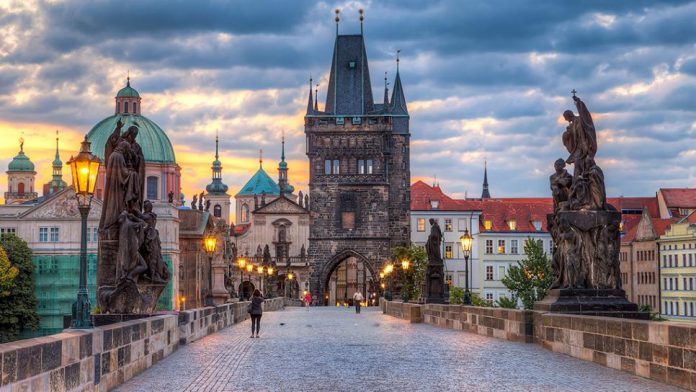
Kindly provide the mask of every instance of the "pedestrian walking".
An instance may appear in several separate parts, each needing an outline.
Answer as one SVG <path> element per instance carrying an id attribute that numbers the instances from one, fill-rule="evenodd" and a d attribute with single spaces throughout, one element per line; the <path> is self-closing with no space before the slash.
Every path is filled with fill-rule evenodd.
<path id="1" fill-rule="evenodd" d="M 305 305 L 307 311 L 308 311 L 312 301 L 312 297 L 310 292 L 306 290 L 303 299 L 303 301 Z"/>
<path id="2" fill-rule="evenodd" d="M 361 310 L 361 304 L 364 299 L 363 295 L 359 292 L 361 291 L 356 291 L 353 296 L 353 301 L 355 306 L 356 314 L 360 314 Z"/>
<path id="3" fill-rule="evenodd" d="M 257 288 L 253 293 L 251 300 L 251 304 L 249 305 L 248 309 L 251 319 L 251 338 L 259 338 L 260 324 L 261 319 L 263 311 L 262 305 L 264 301 L 260 291 Z"/>

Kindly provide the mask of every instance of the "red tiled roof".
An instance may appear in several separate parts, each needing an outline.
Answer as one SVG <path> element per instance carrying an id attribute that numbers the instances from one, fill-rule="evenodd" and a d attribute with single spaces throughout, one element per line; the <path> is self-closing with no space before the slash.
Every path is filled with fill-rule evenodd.
<path id="1" fill-rule="evenodd" d="M 628 243 L 634 240 L 636 235 L 637 231 L 642 215 L 632 214 L 627 214 L 622 216 L 623 230 L 624 235 L 620 238 L 622 243 Z"/>
<path id="2" fill-rule="evenodd" d="M 627 210 L 638 210 L 642 211 L 644 207 L 648 208 L 648 212 L 651 217 L 659 217 L 659 209 L 656 197 L 607 197 L 607 203 L 615 207 L 618 211 Z"/>
<path id="3" fill-rule="evenodd" d="M 666 219 L 654 218 L 653 217 L 652 222 L 656 235 L 659 236 L 663 235 L 671 225 L 671 224 L 675 222 L 673 219 Z"/>
<path id="4" fill-rule="evenodd" d="M 667 208 L 696 208 L 696 189 L 692 188 L 661 188 L 659 191 L 661 192 L 664 198 Z"/>
<path id="5" fill-rule="evenodd" d="M 448 211 L 454 211 L 471 210 L 472 205 L 468 204 L 461 204 L 460 201 L 452 199 L 452 198 L 444 194 L 439 186 L 432 187 L 426 184 L 422 181 L 418 181 L 411 186 L 411 210 L 433 210 L 431 204 L 431 200 L 437 200 L 439 203 L 437 210 Z M 478 210 L 477 208 L 473 208 L 474 210 Z"/>
<path id="6" fill-rule="evenodd" d="M 624 215 L 624 230 L 625 234 L 621 237 L 621 242 L 627 244 L 634 241 L 637 234 L 638 227 L 638 223 L 640 219 L 635 220 L 635 223 L 629 223 L 634 220 L 630 218 L 636 217 L 641 218 L 637 215 Z M 667 219 L 655 218 L 651 218 L 653 228 L 655 233 L 658 237 L 664 234 L 671 224 L 675 222 L 675 219 Z M 631 226 L 627 229 L 627 225 Z M 627 222 L 627 218 L 629 219 L 628 224 Z"/>
<path id="7" fill-rule="evenodd" d="M 482 214 L 479 228 L 481 232 L 538 232 L 532 223 L 535 221 L 541 222 L 541 232 L 547 232 L 547 214 L 552 213 L 552 203 L 542 202 L 525 202 L 523 201 L 517 202 L 507 198 L 507 201 L 486 201 L 482 202 Z M 510 231 L 509 222 L 514 220 L 516 224 L 516 229 Z M 486 231 L 485 222 L 491 220 L 491 229 Z"/>

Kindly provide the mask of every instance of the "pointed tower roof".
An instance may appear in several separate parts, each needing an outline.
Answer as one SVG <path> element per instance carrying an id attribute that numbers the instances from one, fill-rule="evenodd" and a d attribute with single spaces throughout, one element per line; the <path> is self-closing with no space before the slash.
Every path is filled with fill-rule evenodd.
<path id="1" fill-rule="evenodd" d="M 390 111 L 390 104 L 388 94 L 389 93 L 388 86 L 388 82 L 387 73 L 385 70 L 384 83 L 384 89 L 383 108 L 385 113 L 389 113 Z"/>
<path id="2" fill-rule="evenodd" d="M 212 182 L 206 186 L 206 191 L 210 194 L 216 195 L 227 194 L 228 186 L 222 182 L 221 174 L 222 170 L 222 166 L 219 160 L 219 138 L 217 134 L 216 136 L 215 159 L 212 164 Z"/>
<path id="3" fill-rule="evenodd" d="M 313 91 L 312 93 L 312 78 L 310 75 L 309 84 L 309 94 L 307 107 L 307 111 L 306 113 L 307 115 L 314 114 Z"/>
<path id="4" fill-rule="evenodd" d="M 241 196 L 258 196 L 262 195 L 271 196 L 276 196 L 280 194 L 280 189 L 277 183 L 267 174 L 263 168 L 262 150 L 260 150 L 259 163 L 259 168 L 256 173 L 252 176 L 236 195 L 236 197 Z"/>
<path id="5" fill-rule="evenodd" d="M 484 174 L 483 189 L 481 198 L 484 199 L 490 199 L 491 197 L 489 190 L 489 188 L 487 176 L 487 163 L 488 162 L 484 161 Z"/>
<path id="6" fill-rule="evenodd" d="M 399 56 L 400 51 L 397 51 L 397 68 L 395 80 L 393 89 L 392 93 L 391 104 L 391 110 L 392 114 L 401 115 L 408 115 L 407 106 L 402 84 L 400 77 L 399 66 L 400 61 Z"/>
<path id="7" fill-rule="evenodd" d="M 56 146 L 55 157 L 51 165 L 55 167 L 58 166 L 62 167 L 63 165 L 59 155 L 59 140 L 58 131 L 56 131 Z"/>
<path id="8" fill-rule="evenodd" d="M 337 35 L 335 42 L 326 101 L 325 112 L 341 115 L 361 115 L 372 111 L 374 107 L 367 55 L 362 34 L 355 35 Z"/>

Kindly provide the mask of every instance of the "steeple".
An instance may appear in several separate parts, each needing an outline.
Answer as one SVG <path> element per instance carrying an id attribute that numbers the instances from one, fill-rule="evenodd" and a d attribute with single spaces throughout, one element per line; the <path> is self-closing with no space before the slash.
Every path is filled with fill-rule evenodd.
<path id="1" fill-rule="evenodd" d="M 222 166 L 219 160 L 219 138 L 216 133 L 215 146 L 215 159 L 212 164 L 211 168 L 212 172 L 212 182 L 206 186 L 206 193 L 214 195 L 225 195 L 228 189 L 228 186 L 222 182 Z"/>
<path id="2" fill-rule="evenodd" d="M 488 162 L 484 161 L 484 174 L 483 189 L 481 198 L 484 199 L 490 199 L 491 197 L 489 192 L 489 188 L 487 176 L 487 163 Z"/>
<path id="3" fill-rule="evenodd" d="M 288 181 L 288 175 L 287 177 L 288 167 L 287 163 L 285 160 L 285 155 L 284 148 L 285 144 L 284 135 L 283 131 L 282 141 L 281 154 L 281 161 L 279 162 L 278 171 L 279 172 L 278 183 L 280 196 L 283 196 L 292 192 L 289 186 Z"/>
<path id="4" fill-rule="evenodd" d="M 55 157 L 52 163 L 52 180 L 49 184 L 48 188 L 48 193 L 51 194 L 64 189 L 67 185 L 62 178 L 62 170 L 63 164 L 60 158 L 59 153 L 59 133 L 56 129 L 56 146 Z"/>
<path id="5" fill-rule="evenodd" d="M 384 112 L 387 113 L 390 111 L 388 93 L 388 86 L 387 73 L 385 70 L 384 83 L 384 93 L 383 104 Z"/>
<path id="6" fill-rule="evenodd" d="M 306 114 L 309 115 L 314 114 L 314 108 L 312 88 L 312 84 L 313 80 L 310 74 L 309 85 L 309 94 Z"/>
<path id="7" fill-rule="evenodd" d="M 314 103 L 314 111 L 316 114 L 319 110 L 318 109 L 318 88 L 319 84 L 317 83 L 315 88 Z M 310 88 L 310 94 L 311 92 L 311 86 Z"/>
<path id="8" fill-rule="evenodd" d="M 392 90 L 391 106 L 391 110 L 392 114 L 404 115 L 408 115 L 407 105 L 403 90 L 402 83 L 400 78 L 399 67 L 400 60 L 399 56 L 400 54 L 400 50 L 397 50 L 397 54 L 396 63 L 397 67 L 396 74 L 393 91 Z"/>
<path id="9" fill-rule="evenodd" d="M 339 12 L 336 17 L 337 33 L 334 47 L 332 64 L 327 92 L 327 98 L 324 112 L 339 115 L 361 115 L 374 111 L 374 105 L 367 57 L 363 34 L 347 35 L 338 35 Z"/>

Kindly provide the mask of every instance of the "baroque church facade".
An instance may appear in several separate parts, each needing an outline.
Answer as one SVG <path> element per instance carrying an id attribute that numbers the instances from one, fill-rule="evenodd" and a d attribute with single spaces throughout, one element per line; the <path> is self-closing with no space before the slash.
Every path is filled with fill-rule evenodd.
<path id="1" fill-rule="evenodd" d="M 310 168 L 309 178 L 311 201 L 309 206 L 310 218 L 309 253 L 312 259 L 311 289 L 314 297 L 328 305 L 347 303 L 355 291 L 361 291 L 365 298 L 373 297 L 378 290 L 378 273 L 383 263 L 391 257 L 391 248 L 409 244 L 410 232 L 409 207 L 410 203 L 409 116 L 398 66 L 390 100 L 386 78 L 383 103 L 374 102 L 363 33 L 352 35 L 339 35 L 337 30 L 324 109 L 320 111 L 312 90 L 311 81 L 305 121 L 306 151 Z"/>

